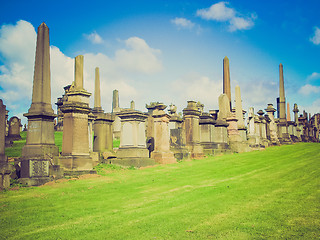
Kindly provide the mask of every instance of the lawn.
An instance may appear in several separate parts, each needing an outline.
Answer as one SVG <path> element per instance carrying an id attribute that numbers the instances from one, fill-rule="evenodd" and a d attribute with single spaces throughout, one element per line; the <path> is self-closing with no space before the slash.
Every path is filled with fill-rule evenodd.
<path id="1" fill-rule="evenodd" d="M 320 162 L 320 145 L 316 143 L 299 143 L 299 144 L 268 148 L 264 151 L 260 151 L 206 158 L 201 160 L 184 161 L 174 164 L 164 165 L 136 170 L 117 167 L 110 165 L 101 165 L 97 168 L 99 175 L 84 176 L 77 179 L 65 179 L 39 187 L 21 188 L 0 193 L 0 226 L 1 238 L 8 239 L 320 239 Z"/>

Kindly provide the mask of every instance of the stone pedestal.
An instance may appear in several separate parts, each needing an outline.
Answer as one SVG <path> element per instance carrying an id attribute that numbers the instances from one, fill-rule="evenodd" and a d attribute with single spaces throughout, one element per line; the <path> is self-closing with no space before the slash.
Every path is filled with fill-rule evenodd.
<path id="1" fill-rule="evenodd" d="M 259 125 L 260 131 L 259 130 L 260 134 L 260 139 L 262 147 L 268 147 L 269 143 L 269 140 L 267 138 L 267 128 L 266 124 L 267 124 L 266 120 L 264 116 L 264 112 L 261 110 L 258 111 L 259 117 L 259 123 L 260 121 Z"/>
<path id="2" fill-rule="evenodd" d="M 203 148 L 204 154 L 209 154 L 213 155 L 214 153 L 214 135 L 215 127 L 214 125 L 216 122 L 212 116 L 208 113 L 202 113 L 200 116 L 200 123 L 199 121 L 200 127 L 200 139 L 201 145 Z"/>
<path id="3" fill-rule="evenodd" d="M 151 158 L 155 159 L 156 162 L 161 164 L 176 163 L 176 159 L 173 154 L 170 150 L 170 142 L 168 125 L 170 117 L 170 116 L 163 111 L 167 107 L 164 105 L 158 105 L 155 110 L 154 110 L 152 115 L 153 121 L 154 127 L 153 125 L 154 147 L 154 151 L 151 152 Z"/>
<path id="4" fill-rule="evenodd" d="M 96 152 L 104 152 L 108 151 L 109 152 L 113 152 L 113 133 L 112 124 L 114 120 L 114 118 L 111 114 L 103 113 L 99 113 L 101 114 L 96 114 L 96 119 L 94 123 L 94 138 L 93 151 Z"/>
<path id="5" fill-rule="evenodd" d="M 143 113 L 139 111 L 133 110 L 124 110 L 118 115 L 121 120 L 121 128 L 120 147 L 116 153 L 117 159 L 111 159 L 110 163 L 124 166 L 128 166 L 140 167 L 154 165 L 156 160 L 149 158 L 149 152 L 146 147 L 145 122 L 148 116 L 148 114 Z"/>
<path id="6" fill-rule="evenodd" d="M 188 105 L 184 110 L 183 108 L 184 122 L 184 128 L 186 132 L 186 144 L 188 149 L 191 154 L 191 158 L 200 159 L 204 157 L 203 150 L 203 148 L 200 143 L 200 137 L 199 118 L 200 114 L 201 114 L 197 107 L 197 103 L 194 101 L 188 101 Z"/>

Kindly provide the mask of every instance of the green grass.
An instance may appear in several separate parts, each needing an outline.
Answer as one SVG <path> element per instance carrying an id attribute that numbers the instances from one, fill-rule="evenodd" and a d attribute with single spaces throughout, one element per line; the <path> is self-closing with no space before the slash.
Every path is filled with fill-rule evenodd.
<path id="1" fill-rule="evenodd" d="M 89 178 L 68 180 L 40 187 L 21 188 L 17 191 L 7 191 L 0 193 L 0 226 L 1 238 L 8 239 L 320 239 L 320 145 L 316 143 L 299 143 L 299 144 L 268 148 L 264 151 L 211 157 L 202 160 L 184 161 L 174 164 L 136 170 L 129 170 L 118 167 L 101 165 L 98 170 L 102 175 Z"/>

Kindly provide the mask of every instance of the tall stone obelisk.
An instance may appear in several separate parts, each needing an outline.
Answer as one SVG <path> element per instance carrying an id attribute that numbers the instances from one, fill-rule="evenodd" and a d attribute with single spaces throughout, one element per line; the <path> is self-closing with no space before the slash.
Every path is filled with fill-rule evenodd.
<path id="1" fill-rule="evenodd" d="M 120 139 L 121 131 L 121 121 L 118 115 L 121 111 L 121 109 L 119 103 L 119 94 L 118 90 L 114 90 L 113 93 L 112 110 L 112 115 L 114 116 L 113 129 L 113 134 L 114 138 L 119 139 Z"/>
<path id="2" fill-rule="evenodd" d="M 53 160 L 54 157 L 59 155 L 59 151 L 57 146 L 55 146 L 54 135 L 54 119 L 56 116 L 53 111 L 51 103 L 50 54 L 49 33 L 49 29 L 45 23 L 42 23 L 38 28 L 34 73 L 33 86 L 32 103 L 28 112 L 23 115 L 28 118 L 28 128 L 26 144 L 22 149 L 21 174 L 21 182 L 30 185 L 40 185 L 50 180 L 49 175 L 49 162 Z"/>
<path id="3" fill-rule="evenodd" d="M 226 55 L 225 58 L 223 60 L 223 94 L 226 94 L 229 100 L 230 104 L 230 109 L 232 108 L 231 103 L 231 93 L 230 76 L 229 64 L 229 60 Z"/>
<path id="4" fill-rule="evenodd" d="M 288 126 L 286 116 L 286 109 L 285 102 L 286 104 L 285 97 L 284 81 L 283 70 L 283 66 L 280 62 L 279 69 L 279 139 L 281 143 L 291 142 L 290 141 L 288 131 Z"/>

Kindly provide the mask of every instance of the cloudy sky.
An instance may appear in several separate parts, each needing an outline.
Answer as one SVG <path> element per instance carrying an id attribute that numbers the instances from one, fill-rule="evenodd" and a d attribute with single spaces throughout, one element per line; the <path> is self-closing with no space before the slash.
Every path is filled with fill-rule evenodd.
<path id="1" fill-rule="evenodd" d="M 268 103 L 276 104 L 278 94 L 279 64 L 283 63 L 287 103 L 288 101 L 292 110 L 293 103 L 297 103 L 300 109 L 313 113 L 320 112 L 320 20 L 319 16 L 320 2 L 316 0 L 290 0 L 207 1 L 170 0 L 104 1 L 36 1 L 18 1 L 2 1 L 0 11 L 0 97 L 7 106 L 10 116 L 16 115 L 20 117 L 29 109 L 31 101 L 36 35 L 37 27 L 44 21 L 50 29 L 52 104 L 56 111 L 55 100 L 63 94 L 63 88 L 74 80 L 74 57 L 80 54 L 84 55 L 84 86 L 90 93 L 94 91 L 94 68 L 100 67 L 102 106 L 105 111 L 110 112 L 112 104 L 112 91 L 118 88 L 120 96 L 120 107 L 129 107 L 131 99 L 135 101 L 137 109 L 146 111 L 145 104 L 154 101 L 159 101 L 168 105 L 174 102 L 180 112 L 186 105 L 188 100 L 196 100 L 205 104 L 205 111 L 218 108 L 218 97 L 222 92 L 222 63 L 225 56 L 229 57 L 232 93 L 233 100 L 235 86 L 240 85 L 243 103 L 245 111 L 252 105 L 256 110 L 265 109 Z M 93 97 L 90 106 L 93 107 Z"/>

